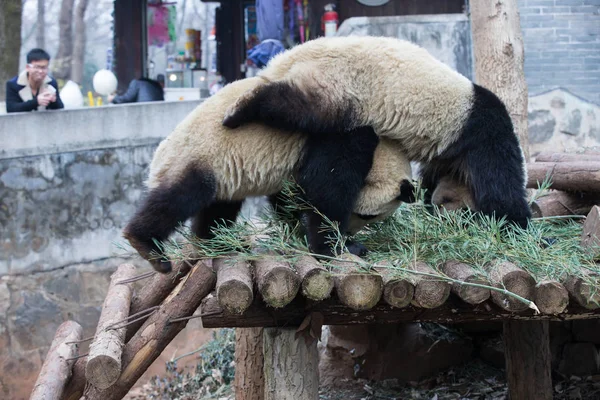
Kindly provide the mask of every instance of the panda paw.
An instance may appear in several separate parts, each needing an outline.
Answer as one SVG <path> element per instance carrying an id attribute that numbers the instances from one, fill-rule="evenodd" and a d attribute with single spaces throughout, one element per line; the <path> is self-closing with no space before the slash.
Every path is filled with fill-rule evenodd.
<path id="1" fill-rule="evenodd" d="M 361 257 L 367 256 L 368 250 L 362 243 L 349 240 L 348 240 L 346 244 L 346 247 L 349 253 Z"/>
<path id="2" fill-rule="evenodd" d="M 165 274 L 171 272 L 172 270 L 172 266 L 170 261 L 152 260 L 149 262 L 153 265 L 152 266 L 157 272 Z"/>

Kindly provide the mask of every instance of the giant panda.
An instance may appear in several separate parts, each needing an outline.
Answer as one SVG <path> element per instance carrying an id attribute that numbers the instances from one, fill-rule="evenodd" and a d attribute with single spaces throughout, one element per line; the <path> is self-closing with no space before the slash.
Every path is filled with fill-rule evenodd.
<path id="1" fill-rule="evenodd" d="M 226 110 L 242 94 L 263 82 L 260 78 L 248 78 L 228 85 L 198 106 L 157 147 L 149 168 L 149 176 L 146 182 L 148 193 L 135 214 L 125 227 L 123 235 L 143 258 L 147 258 L 158 272 L 171 271 L 171 262 L 158 260 L 151 253 L 158 250 L 154 240 L 165 241 L 180 223 L 192 218 L 191 231 L 201 238 L 209 237 L 211 227 L 219 220 L 234 221 L 244 199 L 249 196 L 273 195 L 279 192 L 285 180 L 293 176 L 302 189 L 307 200 L 331 221 L 338 222 L 341 233 L 357 229 L 366 222 L 390 213 L 403 201 L 414 201 L 410 162 L 393 139 L 379 138 L 370 127 L 356 127 L 354 136 L 340 144 L 341 137 L 333 135 L 314 137 L 299 133 L 283 133 L 278 130 L 256 122 L 243 126 L 243 135 L 232 135 L 221 123 Z M 307 212 L 302 215 L 311 252 L 328 255 L 327 233 L 321 229 L 322 217 L 314 212 Z M 355 246 L 356 251 L 362 251 L 361 246 Z"/>
<path id="2" fill-rule="evenodd" d="M 248 121 L 259 121 L 287 131 L 300 130 L 314 136 L 323 136 L 333 132 L 346 132 L 348 138 L 357 126 L 371 126 L 379 136 L 396 139 L 409 158 L 422 163 L 422 183 L 429 201 L 440 179 L 445 176 L 467 185 L 473 197 L 474 209 L 499 218 L 506 215 L 507 220 L 525 228 L 531 216 L 526 199 L 526 174 L 525 161 L 507 109 L 500 99 L 490 91 L 472 82 L 433 57 L 424 49 L 407 41 L 384 37 L 330 37 L 313 40 L 276 55 L 259 74 L 264 83 L 245 94 L 228 110 L 223 122 L 226 127 L 235 128 Z"/>

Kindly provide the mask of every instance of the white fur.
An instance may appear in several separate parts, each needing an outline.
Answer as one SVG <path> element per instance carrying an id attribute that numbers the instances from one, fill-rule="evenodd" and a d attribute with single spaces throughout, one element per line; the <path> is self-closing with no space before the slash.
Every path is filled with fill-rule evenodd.
<path id="1" fill-rule="evenodd" d="M 225 112 L 241 94 L 253 89 L 263 81 L 258 78 L 249 78 L 229 84 L 192 111 L 158 147 L 151 164 L 147 186 L 151 189 L 161 185 L 174 184 L 182 175 L 190 164 L 213 172 L 216 176 L 217 186 L 216 200 L 242 200 L 249 196 L 271 195 L 278 192 L 284 180 L 292 175 L 300 158 L 306 135 L 286 133 L 259 123 L 246 124 L 235 130 L 228 129 L 221 124 Z M 398 149 L 399 144 L 392 140 L 383 138 L 376 150 L 372 168 L 366 180 L 366 184 L 356 204 L 355 213 L 374 215 L 393 212 L 400 203 L 394 199 L 399 195 L 401 180 L 411 179 L 410 164 L 403 152 Z"/>
<path id="2" fill-rule="evenodd" d="M 422 48 L 407 41 L 383 37 L 328 37 L 310 41 L 277 55 L 259 75 L 269 81 L 291 81 L 307 94 L 318 96 L 325 112 L 349 101 L 358 112 L 355 126 L 366 125 L 373 126 L 378 135 L 398 139 L 412 161 L 428 161 L 440 153 L 456 140 L 473 104 L 473 85 L 469 80 L 435 58 Z"/>

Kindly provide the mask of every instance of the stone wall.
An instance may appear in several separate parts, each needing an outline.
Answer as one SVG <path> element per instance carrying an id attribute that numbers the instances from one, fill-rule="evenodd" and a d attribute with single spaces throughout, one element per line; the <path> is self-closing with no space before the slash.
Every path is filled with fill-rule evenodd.
<path id="1" fill-rule="evenodd" d="M 587 147 L 595 147 L 600 146 L 600 106 L 585 100 L 563 89 L 555 89 L 529 98 L 528 110 L 530 154 L 534 156 L 541 151 L 572 151 Z"/>
<path id="2" fill-rule="evenodd" d="M 108 285 L 110 274 L 123 259 L 112 256 L 128 256 L 121 248 L 120 231 L 131 215 L 143 191 L 143 181 L 156 146 L 199 102 L 178 102 L 174 103 L 151 103 L 48 112 L 0 115 L 0 241 L 0 399 L 27 399 L 57 327 L 66 319 L 74 319 L 84 327 L 84 338 L 93 335 Z M 134 258 L 143 271 L 149 265 Z M 198 343 L 188 338 L 185 345 L 193 346 Z"/>

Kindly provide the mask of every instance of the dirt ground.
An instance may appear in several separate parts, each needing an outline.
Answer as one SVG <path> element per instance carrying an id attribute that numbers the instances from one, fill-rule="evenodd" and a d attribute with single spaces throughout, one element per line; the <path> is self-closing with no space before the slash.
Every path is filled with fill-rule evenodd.
<path id="1" fill-rule="evenodd" d="M 436 376 L 416 382 L 400 383 L 395 380 L 391 380 L 380 382 L 371 382 L 364 380 L 341 380 L 334 386 L 320 387 L 319 400 L 406 400 L 410 399 L 437 400 L 507 400 L 507 388 L 503 369 L 498 369 L 478 360 L 474 360 L 463 366 L 450 369 L 440 373 Z M 600 400 L 600 375 L 586 377 L 554 377 L 554 400 Z M 234 395 L 231 387 L 222 388 L 217 395 L 199 397 L 192 395 L 184 396 L 177 399 L 170 399 L 162 398 L 153 393 L 149 385 L 144 385 L 132 390 L 128 396 L 128 400 L 154 399 L 167 400 L 234 400 Z"/>

